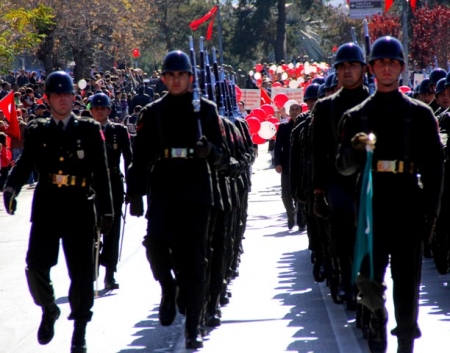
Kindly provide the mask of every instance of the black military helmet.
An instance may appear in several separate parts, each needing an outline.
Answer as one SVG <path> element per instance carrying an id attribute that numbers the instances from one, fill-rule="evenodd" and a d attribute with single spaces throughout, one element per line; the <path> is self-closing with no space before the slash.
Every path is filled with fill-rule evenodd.
<path id="1" fill-rule="evenodd" d="M 315 83 L 320 85 L 324 83 L 325 83 L 325 79 L 322 77 L 315 77 L 312 81 L 312 83 Z"/>
<path id="2" fill-rule="evenodd" d="M 362 50 L 356 43 L 350 42 L 351 43 L 346 43 L 340 46 L 337 51 L 334 64 L 335 69 L 340 64 L 344 62 L 359 62 L 364 65 L 366 64 Z"/>
<path id="3" fill-rule="evenodd" d="M 446 90 L 445 84 L 446 80 L 446 78 L 441 78 L 436 84 L 435 94 L 437 95 L 438 94 Z"/>
<path id="4" fill-rule="evenodd" d="M 335 75 L 334 73 L 327 76 L 327 77 L 324 84 L 325 85 L 324 87 L 325 91 L 326 89 L 330 89 L 332 84 L 333 78 Z"/>
<path id="5" fill-rule="evenodd" d="M 318 99 L 325 97 L 325 84 L 321 84 L 319 87 L 318 94 Z"/>
<path id="6" fill-rule="evenodd" d="M 418 93 L 420 94 L 433 93 L 430 88 L 429 83 L 429 79 L 427 78 L 428 79 L 424 79 L 420 84 L 418 89 Z"/>
<path id="7" fill-rule="evenodd" d="M 162 73 L 177 71 L 186 72 L 190 72 L 192 75 L 192 66 L 189 58 L 187 54 L 179 50 L 175 50 L 177 51 L 172 51 L 167 54 L 164 59 L 162 69 Z"/>
<path id="8" fill-rule="evenodd" d="M 109 96 L 104 93 L 95 93 L 90 100 L 90 106 L 91 108 L 96 107 L 106 107 L 110 108 L 111 106 L 111 102 Z"/>
<path id="9" fill-rule="evenodd" d="M 305 101 L 309 99 L 317 99 L 318 97 L 318 92 L 320 85 L 316 83 L 312 83 L 306 87 L 303 100 Z"/>
<path id="10" fill-rule="evenodd" d="M 445 87 L 449 87 L 450 85 L 450 72 L 448 73 L 447 74 L 445 78 Z"/>
<path id="11" fill-rule="evenodd" d="M 432 70 L 429 76 L 429 84 L 432 85 L 432 84 L 436 85 L 439 80 L 446 77 L 447 73 L 444 69 L 440 68 L 435 68 L 437 69 Z"/>
<path id="12" fill-rule="evenodd" d="M 330 88 L 333 88 L 337 86 L 338 84 L 338 76 L 336 75 L 334 75 L 331 81 Z"/>
<path id="13" fill-rule="evenodd" d="M 393 37 L 389 36 L 385 36 L 377 39 L 373 44 L 371 49 L 369 63 L 373 63 L 374 60 L 381 59 L 391 59 L 401 61 L 399 62 L 404 63 L 404 56 L 403 47 L 399 40 Z"/>
<path id="14" fill-rule="evenodd" d="M 45 94 L 56 93 L 74 93 L 73 81 L 71 76 L 67 73 L 63 71 L 54 71 L 47 76 L 45 83 Z"/>

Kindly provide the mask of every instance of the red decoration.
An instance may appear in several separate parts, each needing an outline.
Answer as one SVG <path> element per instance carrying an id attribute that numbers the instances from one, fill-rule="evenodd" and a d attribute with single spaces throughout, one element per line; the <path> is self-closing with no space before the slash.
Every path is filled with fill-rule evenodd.
<path id="1" fill-rule="evenodd" d="M 250 117 L 246 117 L 245 121 L 246 120 L 248 124 L 250 133 L 253 134 L 257 134 L 261 126 L 261 123 L 259 119 L 255 117 L 251 116 Z"/>
<path id="2" fill-rule="evenodd" d="M 192 21 L 189 25 L 190 28 L 195 31 L 196 30 L 200 27 L 200 25 L 207 21 L 211 19 L 211 20 L 208 27 L 206 36 L 205 37 L 206 40 L 210 40 L 212 36 L 212 32 L 215 16 L 218 9 L 218 5 L 215 5 L 209 12 L 199 19 Z"/>
<path id="3" fill-rule="evenodd" d="M 263 109 L 259 108 L 255 108 L 249 113 L 251 114 L 257 118 L 261 122 L 265 121 L 266 117 L 266 113 Z"/>
<path id="4" fill-rule="evenodd" d="M 257 72 L 261 72 L 263 68 L 263 65 L 261 64 L 256 64 L 255 69 Z"/>
<path id="5" fill-rule="evenodd" d="M 276 95 L 273 100 L 275 105 L 278 109 L 281 109 L 284 105 L 289 99 L 289 98 L 286 94 L 282 93 L 280 93 Z"/>
<path id="6" fill-rule="evenodd" d="M 266 112 L 266 117 L 270 116 L 275 114 L 275 110 L 271 104 L 264 104 L 259 107 Z"/>
<path id="7" fill-rule="evenodd" d="M 242 92 L 240 88 L 236 85 L 235 84 L 236 98 L 238 102 L 240 101 L 242 96 Z"/>
<path id="8" fill-rule="evenodd" d="M 255 144 L 262 144 L 266 142 L 266 140 L 262 138 L 257 134 L 259 133 L 256 133 L 252 135 L 252 142 Z"/>
<path id="9" fill-rule="evenodd" d="M 334 47 L 333 45 L 332 51 L 333 53 L 337 51 L 338 49 L 339 48 L 335 45 Z"/>
<path id="10" fill-rule="evenodd" d="M 132 51 L 132 54 L 134 58 L 136 58 L 140 57 L 140 50 L 138 48 L 134 48 Z"/>

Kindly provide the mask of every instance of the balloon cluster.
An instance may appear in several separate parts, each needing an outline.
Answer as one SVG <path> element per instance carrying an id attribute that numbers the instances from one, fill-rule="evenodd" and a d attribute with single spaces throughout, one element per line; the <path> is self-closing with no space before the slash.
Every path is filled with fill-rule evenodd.
<path id="1" fill-rule="evenodd" d="M 274 137 L 277 131 L 279 123 L 278 119 L 274 116 L 275 110 L 272 105 L 268 104 L 263 104 L 260 108 L 256 108 L 251 111 L 250 112 L 245 119 L 247 121 L 252 138 L 253 143 L 257 144 L 261 144 Z"/>
<path id="2" fill-rule="evenodd" d="M 316 62 L 311 63 L 307 61 L 303 63 L 299 62 L 295 64 L 291 63 L 287 64 L 265 66 L 261 64 L 256 64 L 254 70 L 249 71 L 249 75 L 253 77 L 257 86 L 261 88 L 263 81 L 263 75 L 266 75 L 272 82 L 272 88 L 280 87 L 297 88 L 301 87 L 305 88 L 314 77 L 323 77 L 330 67 L 327 63 L 323 62 L 318 63 Z"/>

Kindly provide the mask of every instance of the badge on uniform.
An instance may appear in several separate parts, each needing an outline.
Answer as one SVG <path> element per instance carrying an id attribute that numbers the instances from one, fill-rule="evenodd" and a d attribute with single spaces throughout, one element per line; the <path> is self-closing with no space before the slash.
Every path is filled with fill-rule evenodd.
<path id="1" fill-rule="evenodd" d="M 113 149 L 116 150 L 118 149 L 118 144 L 117 143 L 113 143 Z"/>
<path id="2" fill-rule="evenodd" d="M 84 159 L 84 150 L 77 150 L 77 155 L 79 159 Z"/>

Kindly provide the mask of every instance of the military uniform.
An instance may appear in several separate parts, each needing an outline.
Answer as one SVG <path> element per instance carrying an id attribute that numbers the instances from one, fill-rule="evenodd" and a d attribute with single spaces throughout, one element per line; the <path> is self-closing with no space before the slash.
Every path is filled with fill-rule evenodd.
<path id="1" fill-rule="evenodd" d="M 50 276 L 50 268 L 57 264 L 60 238 L 61 239 L 71 280 L 69 291 L 69 302 L 72 309 L 68 319 L 90 321 L 94 297 L 93 286 L 94 261 L 92 248 L 96 232 L 96 212 L 100 215 L 113 214 L 104 140 L 99 124 L 91 119 L 79 119 L 73 114 L 66 119 L 66 128 L 58 127 L 54 119 L 36 119 L 30 122 L 26 131 L 24 149 L 7 179 L 6 186 L 12 188 L 17 195 L 35 167 L 40 176 L 35 190 L 31 212 L 31 228 L 29 244 L 26 260 L 27 267 L 26 272 L 29 289 L 36 304 L 44 308 L 54 303 L 55 298 Z M 97 197 L 97 211 L 94 205 Z"/>
<path id="2" fill-rule="evenodd" d="M 121 161 L 121 156 L 123 156 L 125 171 L 131 163 L 132 157 L 130 138 L 126 127 L 121 124 L 108 121 L 102 127 L 105 139 L 108 163 L 115 216 L 113 226 L 111 230 L 108 234 L 104 234 L 102 250 L 100 256 L 100 262 L 110 273 L 105 279 L 107 285 L 112 285 L 114 281 L 112 276 L 117 270 L 117 266 L 119 254 L 119 246 L 121 227 L 122 206 L 124 201 L 124 176 L 121 171 L 120 167 Z"/>
<path id="3" fill-rule="evenodd" d="M 373 160 L 373 247 L 374 281 L 369 281 L 368 265 L 364 262 L 357 283 L 361 293 L 361 302 L 373 311 L 384 309 L 384 275 L 390 259 L 393 284 L 395 315 L 398 326 L 391 332 L 400 338 L 413 339 L 421 336 L 417 322 L 422 249 L 426 216 L 432 217 L 438 215 L 443 176 L 444 158 L 442 145 L 439 138 L 436 121 L 430 109 L 423 104 L 395 90 L 388 93 L 378 92 L 360 105 L 351 110 L 343 117 L 340 129 L 342 140 L 337 161 L 338 169 L 345 175 L 351 175 L 360 170 L 365 161 L 365 152 L 353 151 L 351 140 L 358 132 L 373 132 L 377 137 Z M 384 109 L 389 106 L 389 110 Z"/>

